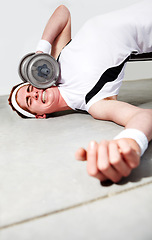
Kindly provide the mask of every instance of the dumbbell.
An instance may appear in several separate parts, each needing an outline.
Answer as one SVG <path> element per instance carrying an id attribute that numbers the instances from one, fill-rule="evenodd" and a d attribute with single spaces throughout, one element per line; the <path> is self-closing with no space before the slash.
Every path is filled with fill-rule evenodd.
<path id="1" fill-rule="evenodd" d="M 28 82 L 35 87 L 41 89 L 45 89 L 55 84 L 59 77 L 60 71 L 59 65 L 57 61 L 50 55 L 46 53 L 36 53 L 38 54 L 33 53 L 29 53 L 22 58 L 19 65 L 19 70 L 18 68 L 19 75 L 24 82 Z"/>

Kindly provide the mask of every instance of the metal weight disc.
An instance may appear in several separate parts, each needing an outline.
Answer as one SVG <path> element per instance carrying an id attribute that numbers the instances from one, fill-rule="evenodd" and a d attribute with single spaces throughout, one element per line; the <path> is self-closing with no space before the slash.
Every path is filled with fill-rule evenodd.
<path id="1" fill-rule="evenodd" d="M 31 56 L 25 67 L 26 67 L 26 72 L 28 81 L 35 87 L 37 88 L 44 89 L 50 87 L 54 84 L 55 84 L 59 77 L 59 75 L 60 71 L 58 62 L 54 59 L 51 55 L 43 53 L 39 53 L 41 54 L 34 54 L 34 56 Z"/>
<path id="2" fill-rule="evenodd" d="M 26 68 L 27 64 L 31 57 L 32 56 L 36 53 L 28 53 L 30 54 L 25 55 L 21 60 L 19 65 L 18 72 L 21 79 L 25 82 L 29 81 L 28 80 L 26 72 Z"/>

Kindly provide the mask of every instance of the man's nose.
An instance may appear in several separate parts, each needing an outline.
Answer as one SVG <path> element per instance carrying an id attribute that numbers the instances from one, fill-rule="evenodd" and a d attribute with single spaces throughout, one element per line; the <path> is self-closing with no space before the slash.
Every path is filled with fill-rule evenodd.
<path id="1" fill-rule="evenodd" d="M 34 99 L 38 99 L 39 96 L 38 91 L 32 91 L 31 93 L 31 97 L 36 98 Z"/>

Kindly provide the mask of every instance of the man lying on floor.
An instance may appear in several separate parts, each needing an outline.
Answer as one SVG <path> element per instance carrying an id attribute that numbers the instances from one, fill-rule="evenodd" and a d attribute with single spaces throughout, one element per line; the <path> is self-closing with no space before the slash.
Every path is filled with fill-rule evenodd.
<path id="1" fill-rule="evenodd" d="M 50 18 L 45 28 L 40 42 L 35 53 L 49 52 L 51 49 L 51 55 L 58 60 L 60 68 L 60 76 L 56 85 L 45 90 L 38 89 L 27 83 L 21 84 L 13 88 L 9 98 L 9 102 L 13 109 L 22 117 L 46 118 L 47 114 L 58 111 L 62 111 L 72 109 L 76 110 L 78 109 L 87 111 L 92 117 L 96 119 L 113 121 L 117 124 L 124 126 L 125 128 L 115 139 L 108 141 L 104 140 L 99 143 L 92 141 L 90 142 L 87 150 L 80 148 L 76 153 L 76 158 L 80 160 L 87 160 L 87 168 L 88 174 L 97 178 L 101 181 L 110 180 L 117 183 L 124 176 L 128 176 L 134 168 L 138 166 L 140 162 L 140 158 L 144 153 L 148 146 L 148 142 L 152 139 L 152 110 L 148 109 L 141 109 L 124 102 L 117 101 L 117 96 L 123 79 L 125 66 L 128 58 L 133 52 L 138 54 L 152 52 L 152 0 L 145 0 L 121 10 L 97 16 L 87 21 L 71 41 L 71 18 L 69 10 L 63 5 L 59 6 Z"/>

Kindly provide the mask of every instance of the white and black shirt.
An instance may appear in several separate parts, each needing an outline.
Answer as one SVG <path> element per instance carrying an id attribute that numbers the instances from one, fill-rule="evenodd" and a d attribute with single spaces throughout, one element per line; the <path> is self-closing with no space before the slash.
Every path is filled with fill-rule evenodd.
<path id="1" fill-rule="evenodd" d="M 100 100 L 111 96 L 118 95 L 124 74 L 125 64 L 132 52 L 139 54 L 148 52 L 152 52 L 152 0 L 145 0 L 124 9 L 116 11 L 95 17 L 87 21 L 72 40 L 62 51 L 58 60 L 61 68 L 61 75 L 58 84 L 59 91 L 70 108 L 74 109 L 79 109 L 88 111 L 91 105 Z"/>

